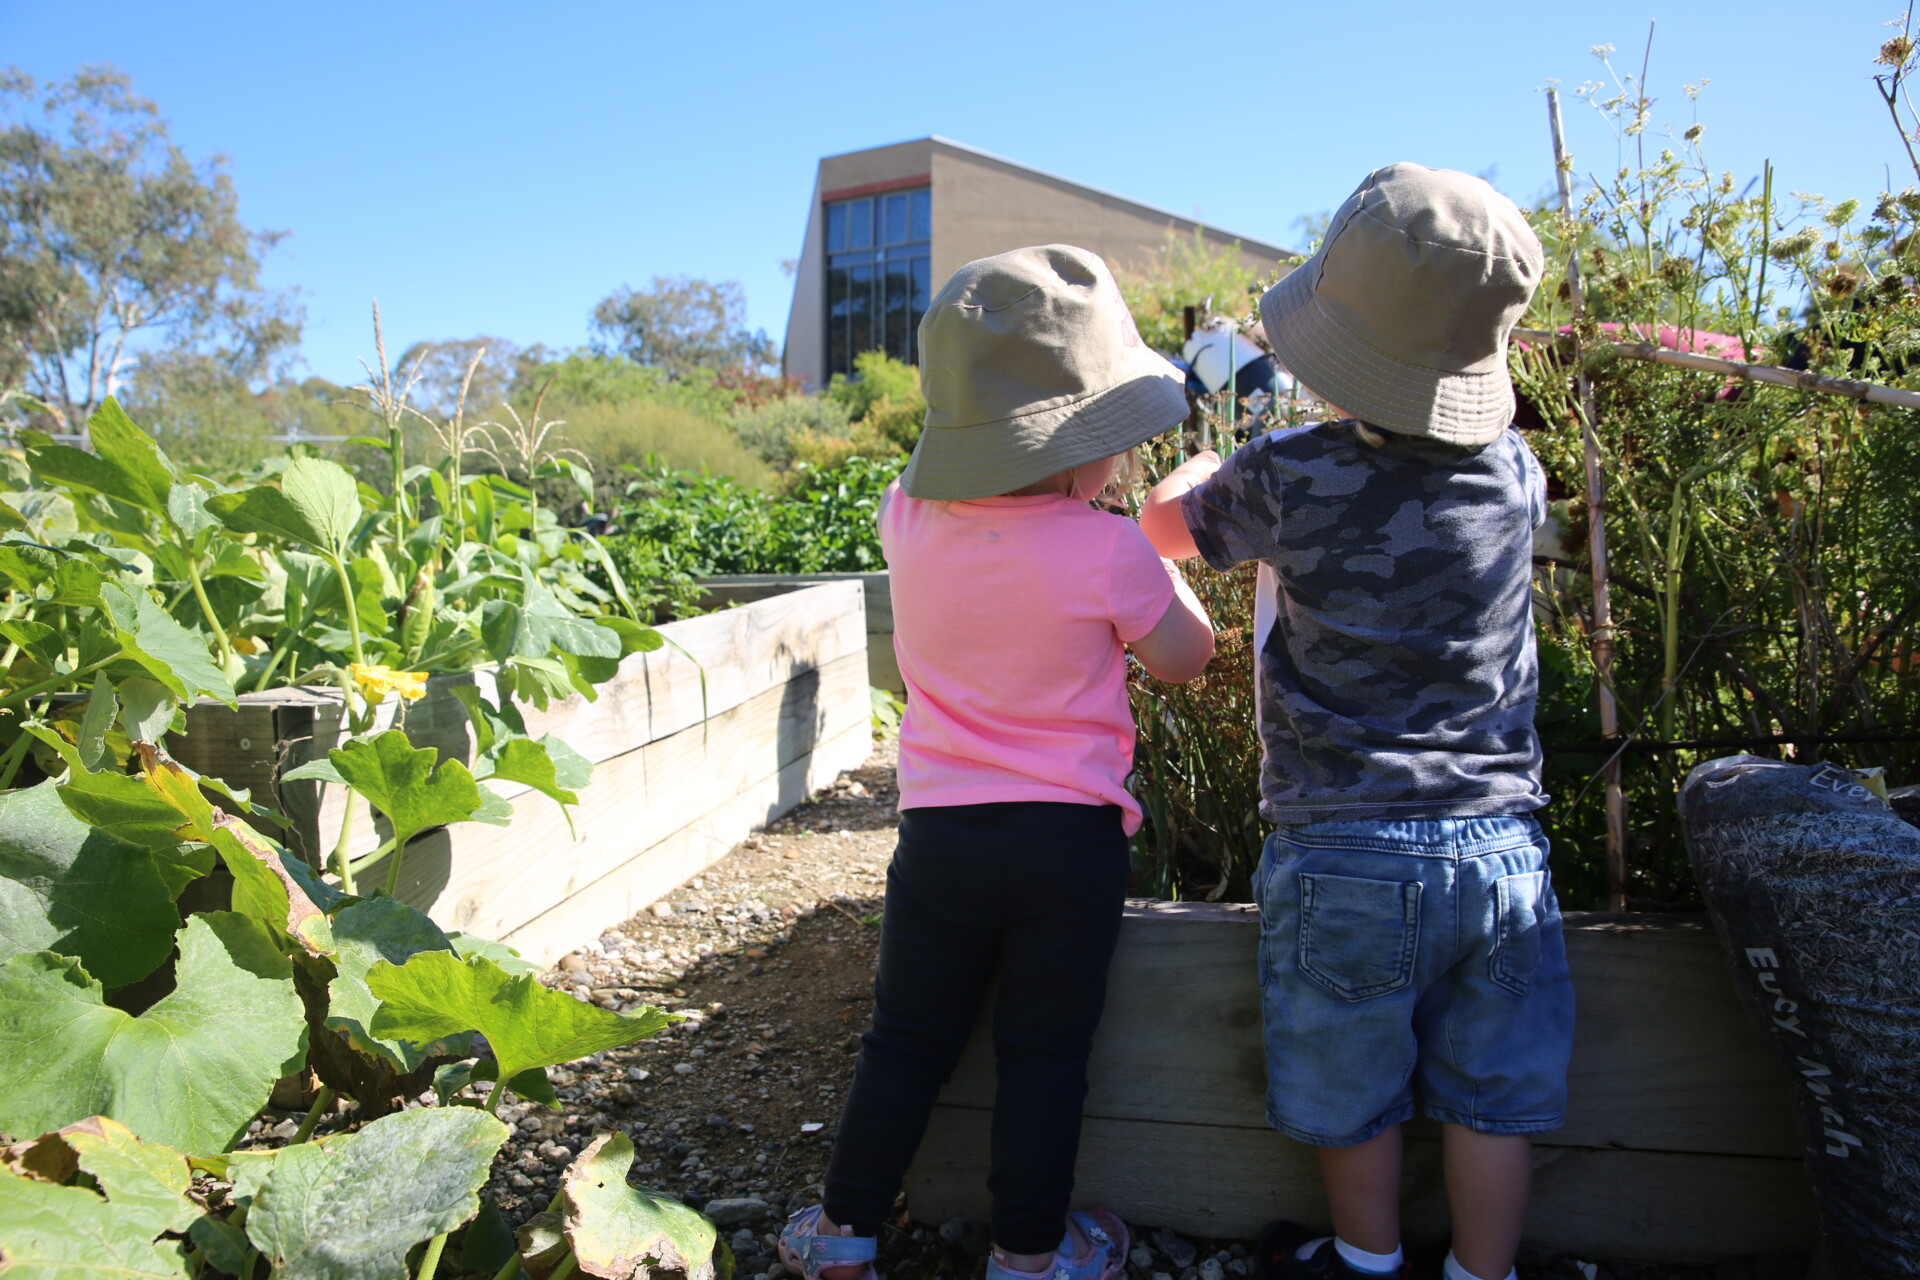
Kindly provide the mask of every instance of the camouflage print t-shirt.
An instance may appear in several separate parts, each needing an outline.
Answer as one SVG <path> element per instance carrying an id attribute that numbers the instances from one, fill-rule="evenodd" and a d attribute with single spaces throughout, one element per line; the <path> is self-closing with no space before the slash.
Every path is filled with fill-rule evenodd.
<path id="1" fill-rule="evenodd" d="M 1264 818 L 1279 824 L 1509 814 L 1544 806 L 1534 714 L 1538 674 L 1531 617 L 1531 532 L 1545 520 L 1545 489 L 1539 464 L 1515 429 L 1477 450 L 1388 433 L 1378 448 L 1361 439 L 1353 422 L 1331 422 L 1278 431 L 1250 441 L 1181 501 L 1184 519 L 1206 561 L 1220 571 L 1251 559 L 1261 562 L 1255 626 Z"/>

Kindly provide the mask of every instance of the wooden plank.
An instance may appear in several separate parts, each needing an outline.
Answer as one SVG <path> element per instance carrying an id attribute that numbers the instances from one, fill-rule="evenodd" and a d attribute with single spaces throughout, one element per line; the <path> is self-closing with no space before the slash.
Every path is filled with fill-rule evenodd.
<path id="1" fill-rule="evenodd" d="M 216 702 L 200 703 L 187 710 L 185 734 L 169 734 L 165 749 L 182 764 L 196 772 L 223 780 L 231 789 L 245 789 L 266 804 L 274 805 L 274 780 L 280 761 L 275 705 L 261 700 L 242 701 L 236 710 Z"/>
<path id="2" fill-rule="evenodd" d="M 539 964 L 551 964 L 582 941 L 623 922 L 720 859 L 749 832 L 779 817 L 846 770 L 857 767 L 872 751 L 870 728 L 864 721 L 817 745 L 813 751 L 748 787 L 712 811 L 637 854 L 626 863 L 512 931 L 503 939 Z"/>
<path id="3" fill-rule="evenodd" d="M 1541 1147 L 1535 1152 L 1535 1186 L 1526 1229 L 1526 1242 L 1556 1253 L 1686 1263 L 1771 1252 L 1812 1252 L 1818 1226 L 1803 1165 L 1786 1159 Z M 1111 1208 L 1134 1225 L 1168 1227 L 1212 1239 L 1249 1239 L 1276 1217 L 1324 1224 L 1326 1212 L 1313 1151 L 1268 1130 L 1089 1117 L 1083 1128 L 1074 1202 Z M 942 1104 L 937 1108 L 908 1184 L 910 1210 L 918 1220 L 937 1224 L 956 1216 L 986 1221 L 990 1115 L 984 1110 Z M 1447 1234 L 1447 1220 L 1436 1136 L 1408 1137 L 1403 1207 L 1405 1234 L 1415 1242 L 1438 1242 Z"/>
<path id="4" fill-rule="evenodd" d="M 793 589 L 798 585 L 860 580 L 865 588 L 868 634 L 891 634 L 894 628 L 891 604 L 890 573 L 883 570 L 874 572 L 836 572 L 788 575 L 772 574 L 716 575 L 700 579 L 699 583 L 717 604 L 745 603 Z"/>
<path id="5" fill-rule="evenodd" d="M 864 653 L 856 651 L 758 695 L 715 718 L 600 764 L 569 829 L 557 805 L 535 791 L 515 797 L 516 820 L 507 828 L 468 823 L 453 828 L 449 865 L 439 868 L 409 852 L 403 864 L 402 897 L 429 912 L 440 924 L 489 937 L 504 937 L 618 869 L 649 848 L 851 730 L 868 732 L 870 707 L 866 693 Z M 367 883 L 384 883 L 385 861 L 366 870 Z"/>
<path id="6" fill-rule="evenodd" d="M 865 589 L 867 642 L 871 685 L 904 697 L 906 691 L 893 648 L 893 622 L 889 574 L 884 571 L 872 573 L 834 573 L 799 575 L 720 575 L 699 580 L 707 592 L 706 601 L 710 606 L 739 605 L 771 598 L 810 583 L 859 580 Z"/>
<path id="7" fill-rule="evenodd" d="M 1801 1153 L 1787 1082 L 1737 1004 L 1728 962 L 1716 937 L 1702 920 L 1573 913 L 1565 929 L 1579 1004 L 1567 1126 L 1538 1140 L 1543 1144 L 1798 1158 Z M 1129 907 L 1110 975 L 1110 996 L 1089 1064 L 1088 1116 L 1264 1128 L 1265 1063 L 1254 965 L 1260 919 L 1252 906 L 1137 903 Z M 991 1047 L 983 1021 L 942 1098 L 955 1105 L 989 1107 L 994 1087 Z"/>

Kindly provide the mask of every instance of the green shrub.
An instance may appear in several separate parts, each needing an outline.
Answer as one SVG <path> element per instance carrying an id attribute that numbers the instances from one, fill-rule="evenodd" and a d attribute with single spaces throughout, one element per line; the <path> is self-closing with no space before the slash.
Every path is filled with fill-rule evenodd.
<path id="1" fill-rule="evenodd" d="M 1115 273 L 1123 296 L 1146 346 L 1170 354 L 1178 354 L 1185 344 L 1184 307 L 1203 307 L 1210 298 L 1216 314 L 1238 317 L 1251 309 L 1250 290 L 1257 289 L 1262 273 L 1243 264 L 1238 243 L 1231 247 L 1213 245 L 1197 227 L 1190 237 L 1169 229 L 1163 247 L 1145 265 L 1119 265 Z"/>
<path id="2" fill-rule="evenodd" d="M 655 603 L 684 609 L 693 579 L 714 574 L 854 572 L 884 569 L 877 528 L 878 499 L 905 463 L 903 458 L 872 459 L 856 456 L 826 471 L 798 463 L 792 490 L 777 496 L 760 492 L 725 477 L 678 472 L 662 467 L 644 472 L 629 485 L 629 498 L 616 515 L 616 532 L 606 540 L 629 584 L 646 584 Z"/>
<path id="3" fill-rule="evenodd" d="M 843 374 L 834 374 L 824 396 L 842 405 L 853 422 L 865 418 L 878 401 L 886 399 L 903 405 L 910 401 L 920 401 L 919 375 L 916 367 L 893 358 L 879 350 L 860 353 L 855 359 L 856 378 L 850 379 Z"/>
<path id="4" fill-rule="evenodd" d="M 626 403 L 580 403 L 555 412 L 564 424 L 556 431 L 566 446 L 584 453 L 603 490 L 595 505 L 608 510 L 620 497 L 620 468 L 637 467 L 713 473 L 752 489 L 764 487 L 772 477 L 768 465 L 722 423 L 671 403 L 641 401 Z"/>
<path id="5" fill-rule="evenodd" d="M 788 468 L 795 460 L 794 439 L 804 433 L 811 438 L 844 439 L 850 435 L 851 423 L 843 401 L 822 396 L 791 395 L 774 400 L 753 408 L 736 411 L 730 420 L 730 425 L 741 443 L 774 468 Z"/>

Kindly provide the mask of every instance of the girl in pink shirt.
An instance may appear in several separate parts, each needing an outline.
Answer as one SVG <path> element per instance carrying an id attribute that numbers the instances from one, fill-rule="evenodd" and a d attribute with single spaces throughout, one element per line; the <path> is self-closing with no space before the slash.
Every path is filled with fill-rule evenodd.
<path id="1" fill-rule="evenodd" d="M 1213 654 L 1212 628 L 1193 595 L 1132 522 L 1088 505 L 1114 481 L 1121 455 L 1186 417 L 1182 377 L 1141 343 L 1109 271 L 1093 253 L 1058 245 L 1014 251 L 963 266 L 934 299 L 920 330 L 927 422 L 911 461 L 882 504 L 879 529 L 892 577 L 896 649 L 910 696 L 900 735 L 901 835 L 889 873 L 873 1014 L 835 1141 L 823 1205 L 796 1213 L 781 1236 L 782 1261 L 807 1280 L 872 1280 L 877 1238 L 991 980 L 1000 979 L 993 1016 L 999 1078 L 992 1132 L 993 1251 L 987 1280 L 1111 1280 L 1126 1262 L 1128 1233 L 1111 1213 L 1069 1211 L 1090 1043 L 1100 1015 L 1129 873 L 1128 838 L 1141 824 L 1140 806 L 1124 787 L 1136 739 L 1125 687 L 1127 646 L 1154 677 L 1179 683 L 1197 677 Z"/>

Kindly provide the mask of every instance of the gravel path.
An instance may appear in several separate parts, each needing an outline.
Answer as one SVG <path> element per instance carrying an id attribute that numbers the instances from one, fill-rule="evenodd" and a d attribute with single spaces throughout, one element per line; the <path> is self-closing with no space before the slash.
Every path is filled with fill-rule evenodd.
<path id="1" fill-rule="evenodd" d="M 611 1009 L 654 1003 L 686 1018 L 654 1039 L 552 1070 L 552 1080 L 570 1110 L 564 1115 L 516 1101 L 503 1110 L 515 1128 L 488 1189 L 511 1226 L 544 1208 L 557 1187 L 559 1172 L 597 1129 L 622 1128 L 639 1148 L 634 1180 L 677 1196 L 713 1215 L 736 1252 L 738 1277 L 784 1276 L 771 1247 L 782 1214 L 817 1201 L 859 1034 L 867 1025 L 885 877 L 897 820 L 893 743 L 888 742 L 870 760 L 638 916 L 563 958 L 544 980 Z M 980 1276 L 988 1241 L 977 1223 L 915 1224 L 902 1204 L 897 1224 L 882 1234 L 882 1280 Z M 1126 1272 L 1138 1280 L 1225 1280 L 1251 1272 L 1244 1243 L 1194 1240 L 1143 1227 Z M 1713 1268 L 1681 1268 L 1540 1258 L 1521 1268 L 1521 1276 L 1600 1280 L 1797 1280 L 1802 1271 L 1742 1263 Z"/>

